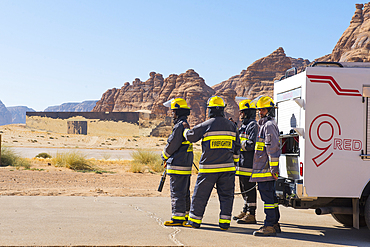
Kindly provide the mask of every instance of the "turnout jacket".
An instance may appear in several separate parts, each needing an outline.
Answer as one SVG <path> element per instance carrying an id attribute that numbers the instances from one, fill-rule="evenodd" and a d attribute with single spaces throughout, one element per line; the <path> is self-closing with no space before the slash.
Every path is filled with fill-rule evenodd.
<path id="1" fill-rule="evenodd" d="M 279 157 L 281 152 L 280 148 L 279 139 L 279 132 L 278 127 L 274 119 L 270 117 L 264 117 L 258 121 L 259 129 L 258 135 L 255 147 L 254 159 L 253 164 L 253 170 L 252 175 L 250 179 L 251 182 L 255 182 L 272 181 L 276 179 L 271 175 L 279 172 Z"/>
<path id="2" fill-rule="evenodd" d="M 187 140 L 193 143 L 202 139 L 202 153 L 199 164 L 199 174 L 206 173 L 235 172 L 235 167 L 234 162 L 239 162 L 240 148 L 240 141 L 237 127 L 235 124 L 223 117 L 218 116 L 210 119 L 196 126 L 192 129 L 185 129 L 184 136 Z"/>
<path id="3" fill-rule="evenodd" d="M 243 119 L 242 125 L 239 129 L 239 133 L 241 145 L 240 154 L 240 160 L 237 165 L 236 170 L 236 175 L 245 176 L 251 176 L 252 172 L 253 164 L 253 160 L 255 148 L 256 140 L 258 132 L 258 127 L 257 123 L 255 119 Z"/>
<path id="4" fill-rule="evenodd" d="M 167 167 L 167 174 L 172 175 L 191 175 L 191 172 L 193 160 L 193 144 L 186 140 L 183 135 L 184 128 L 182 123 L 185 122 L 187 123 L 187 118 L 184 116 L 178 119 L 173 128 L 173 130 L 168 139 L 167 144 L 164 149 L 161 156 L 162 160 L 166 161 Z"/>

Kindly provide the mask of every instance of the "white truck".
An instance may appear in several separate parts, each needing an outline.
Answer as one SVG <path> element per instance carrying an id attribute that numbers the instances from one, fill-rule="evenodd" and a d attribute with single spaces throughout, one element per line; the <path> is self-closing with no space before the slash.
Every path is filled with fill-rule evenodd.
<path id="1" fill-rule="evenodd" d="M 277 182 L 277 193 L 280 204 L 299 209 L 315 209 L 316 214 L 330 214 L 339 222 L 347 226 L 358 228 L 366 225 L 370 228 L 370 99 L 370 63 L 353 63 L 319 62 L 306 68 L 304 72 L 297 74 L 295 68 L 290 69 L 280 80 L 274 82 L 274 100 L 277 106 L 276 118 L 280 133 L 280 138 L 282 153 L 280 157 L 280 176 Z M 289 76 L 292 71 L 293 75 Z"/>

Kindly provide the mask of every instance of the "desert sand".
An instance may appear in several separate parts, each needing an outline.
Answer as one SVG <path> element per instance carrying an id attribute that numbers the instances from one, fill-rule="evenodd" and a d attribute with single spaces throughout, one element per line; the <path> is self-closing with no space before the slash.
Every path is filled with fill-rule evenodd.
<path id="1" fill-rule="evenodd" d="M 26 170 L 22 168 L 18 169 L 11 167 L 0 167 L 0 195 L 5 196 L 108 196 L 170 197 L 168 176 L 162 192 L 157 191 L 158 186 L 162 174 L 146 172 L 142 173 L 133 173 L 129 171 L 131 163 L 127 160 L 119 160 L 95 161 L 97 166 L 106 173 L 101 174 L 95 173 L 86 173 L 78 172 L 65 168 L 49 165 L 51 160 L 31 158 L 31 169 Z M 28 129 L 25 125 L 13 125 L 0 126 L 0 132 L 2 140 L 2 145 L 9 147 L 40 148 L 40 153 L 43 148 L 54 148 L 60 150 L 66 149 L 70 150 L 71 148 L 77 151 L 90 150 L 134 150 L 140 148 L 160 152 L 166 144 L 166 138 L 148 137 L 136 136 L 134 132 L 132 136 L 120 137 L 106 136 L 62 134 Z M 195 171 L 191 178 L 192 182 L 191 189 L 193 189 L 196 176 Z M 195 151 L 200 150 L 200 144 L 193 145 Z"/>

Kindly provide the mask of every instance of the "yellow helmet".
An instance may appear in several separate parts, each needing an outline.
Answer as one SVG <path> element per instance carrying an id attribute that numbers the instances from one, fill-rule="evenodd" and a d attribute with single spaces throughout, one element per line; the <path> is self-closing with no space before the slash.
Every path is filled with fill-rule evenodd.
<path id="1" fill-rule="evenodd" d="M 217 107 L 224 107 L 226 106 L 223 99 L 219 96 L 213 96 L 209 98 L 207 102 L 207 106 L 208 108 Z"/>
<path id="2" fill-rule="evenodd" d="M 256 98 L 257 102 L 256 105 L 257 109 L 270 108 L 275 108 L 275 105 L 273 101 L 270 97 L 266 96 L 259 96 L 257 100 Z"/>
<path id="3" fill-rule="evenodd" d="M 245 99 L 245 100 L 240 101 L 239 104 L 239 109 L 240 111 L 250 109 L 256 109 L 255 103 L 253 102 L 252 101 L 252 100 Z"/>
<path id="4" fill-rule="evenodd" d="M 181 98 L 176 98 L 171 101 L 171 105 L 170 108 L 171 110 L 182 109 L 190 109 L 187 104 L 185 100 Z"/>

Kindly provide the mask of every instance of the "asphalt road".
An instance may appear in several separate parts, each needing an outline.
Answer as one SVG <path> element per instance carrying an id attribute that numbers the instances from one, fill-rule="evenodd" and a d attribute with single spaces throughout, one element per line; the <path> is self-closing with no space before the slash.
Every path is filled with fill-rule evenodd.
<path id="1" fill-rule="evenodd" d="M 35 197 L 1 196 L 0 201 L 0 246 L 48 245 L 58 246 L 62 245 L 127 246 L 139 245 L 146 246 L 270 246 L 370 246 L 370 230 L 366 228 L 358 230 L 343 227 L 328 215 L 316 216 L 312 210 L 296 210 L 280 206 L 282 232 L 275 237 L 255 237 L 251 233 L 260 227 L 264 218 L 262 207 L 258 208 L 257 215 L 258 225 L 238 225 L 233 220 L 231 228 L 227 231 L 220 231 L 218 225 L 219 204 L 217 198 L 211 198 L 208 204 L 201 228 L 196 229 L 181 227 L 163 227 L 163 222 L 171 218 L 170 205 L 170 198 L 164 197 L 153 197 L 149 198 L 137 197 Z M 242 201 L 241 197 L 236 197 L 234 205 L 234 214 L 238 213 L 242 206 Z M 258 205 L 262 205 L 260 200 Z"/>

